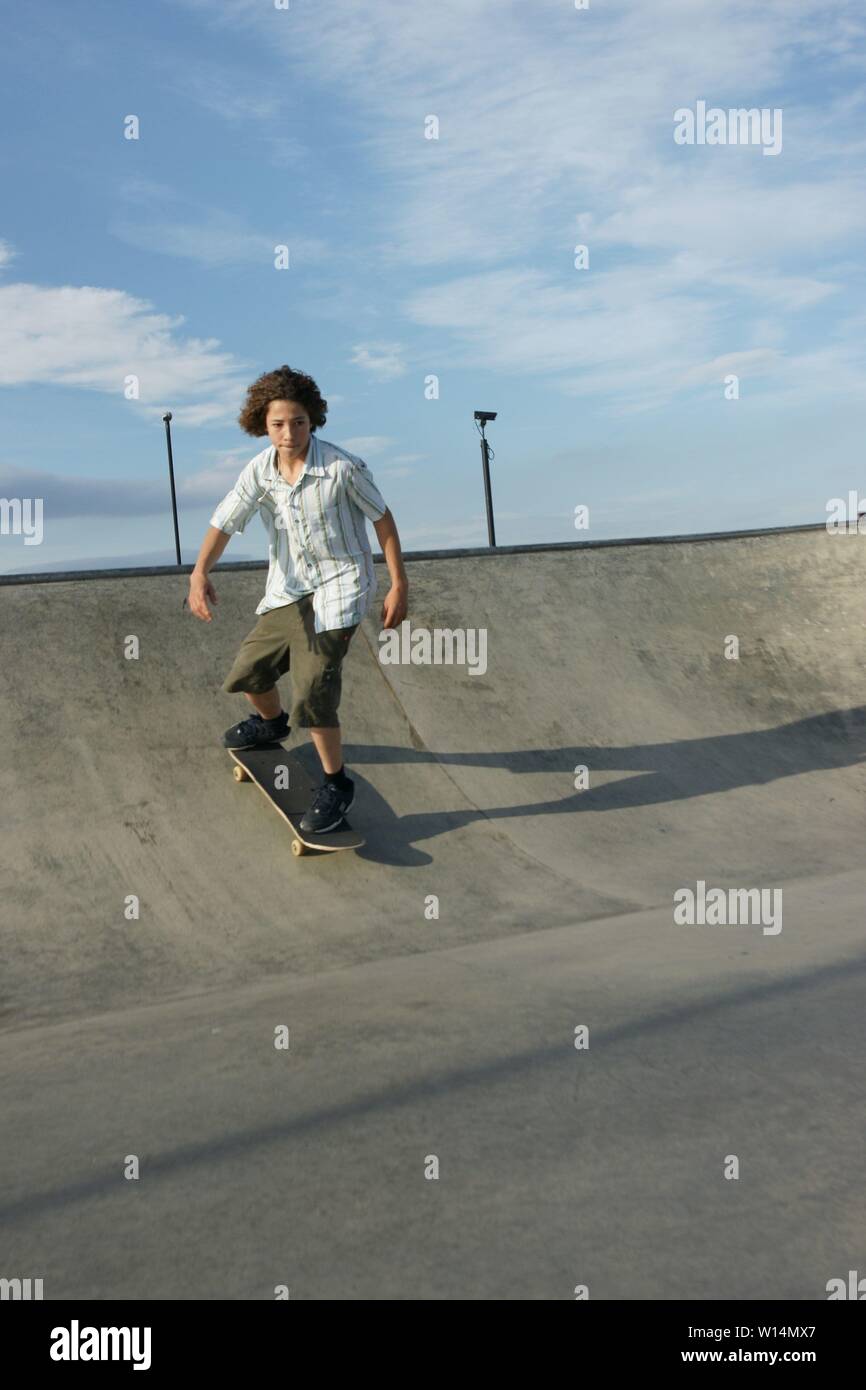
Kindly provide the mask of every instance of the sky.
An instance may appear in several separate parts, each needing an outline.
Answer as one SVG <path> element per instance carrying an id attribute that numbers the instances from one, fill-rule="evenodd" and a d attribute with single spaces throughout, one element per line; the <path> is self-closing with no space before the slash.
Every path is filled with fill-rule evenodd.
<path id="1" fill-rule="evenodd" d="M 860 0 L 441 0 L 148 0 L 46 0 L 6 10 L 0 67 L 4 138 L 0 147 L 0 574 L 175 562 L 163 414 L 170 409 L 183 562 L 194 562 L 216 505 L 267 441 L 244 435 L 236 421 L 249 383 L 283 363 L 313 376 L 329 406 L 318 435 L 364 459 L 394 516 L 404 551 L 487 544 L 477 409 L 498 412 L 488 427 L 497 542 L 511 544 L 687 534 L 824 521 L 829 499 L 866 491 L 862 438 L 866 353 L 864 285 L 866 12 Z M 267 559 L 267 533 L 255 518 L 224 552 L 223 561 Z M 734 108 L 757 109 L 765 123 L 751 144 L 737 138 Z M 699 132 L 701 110 L 721 113 L 707 139 L 682 139 L 688 110 Z"/>

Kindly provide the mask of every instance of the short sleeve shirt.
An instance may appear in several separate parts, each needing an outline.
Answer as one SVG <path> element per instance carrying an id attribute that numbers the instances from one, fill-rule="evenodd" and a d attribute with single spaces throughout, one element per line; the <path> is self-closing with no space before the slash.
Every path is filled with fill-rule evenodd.
<path id="1" fill-rule="evenodd" d="M 235 484 L 214 511 L 209 524 L 229 534 L 242 533 L 251 517 L 259 511 L 269 539 L 269 568 L 264 596 L 256 610 L 257 615 L 312 593 L 316 632 L 358 624 L 375 598 L 374 565 L 366 527 L 367 520 L 377 521 L 388 508 L 364 460 L 312 434 L 303 469 L 293 486 L 280 475 L 277 449 L 270 445 L 245 466 Z"/>

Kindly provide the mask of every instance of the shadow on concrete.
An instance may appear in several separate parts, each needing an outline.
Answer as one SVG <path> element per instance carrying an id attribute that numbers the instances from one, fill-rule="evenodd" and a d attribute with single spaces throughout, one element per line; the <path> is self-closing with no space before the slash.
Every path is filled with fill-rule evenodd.
<path id="1" fill-rule="evenodd" d="M 376 861 L 412 867 L 428 861 L 428 855 L 412 851 L 415 844 L 478 821 L 609 811 L 669 803 L 772 783 L 784 777 L 866 763 L 866 705 L 797 720 L 770 729 L 643 745 L 567 747 L 479 752 L 439 752 L 396 745 L 344 744 L 345 766 L 356 782 L 356 808 L 363 809 L 367 845 L 359 853 Z M 472 794 L 455 782 L 455 809 L 398 816 L 358 770 L 365 766 L 401 765 L 439 765 L 447 775 L 448 767 L 502 770 L 515 774 L 547 773 L 571 781 L 574 766 L 585 764 L 589 768 L 590 788 L 559 797 L 507 806 L 464 805 Z M 291 747 L 316 782 L 321 776 L 311 743 Z M 592 775 L 602 771 L 629 771 L 637 774 L 593 787 Z"/>

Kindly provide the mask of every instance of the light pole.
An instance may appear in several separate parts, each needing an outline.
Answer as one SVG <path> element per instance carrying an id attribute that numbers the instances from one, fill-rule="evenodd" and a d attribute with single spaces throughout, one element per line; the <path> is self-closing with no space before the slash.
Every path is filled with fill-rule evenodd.
<path id="1" fill-rule="evenodd" d="M 490 455 L 490 448 L 484 431 L 487 421 L 497 419 L 497 412 L 474 411 L 475 421 L 480 423 L 482 462 L 487 521 L 489 544 L 492 548 L 496 546 L 489 465 Z"/>
<path id="2" fill-rule="evenodd" d="M 169 410 L 162 416 L 165 424 L 170 480 L 171 495 L 177 564 L 179 568 L 182 564 L 178 525 L 175 485 L 170 428 L 170 422 L 173 414 Z"/>

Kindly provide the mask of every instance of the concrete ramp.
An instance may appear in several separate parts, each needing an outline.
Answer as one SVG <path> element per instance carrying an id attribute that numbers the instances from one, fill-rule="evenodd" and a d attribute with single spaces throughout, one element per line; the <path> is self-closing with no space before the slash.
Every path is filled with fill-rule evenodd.
<path id="1" fill-rule="evenodd" d="M 312 1298 L 570 1298 L 579 1282 L 601 1298 L 823 1298 L 826 1281 L 853 1268 L 864 1221 L 857 1177 L 863 1128 L 864 802 L 866 791 L 866 611 L 861 538 L 806 531 L 409 560 L 411 631 L 468 633 L 473 662 L 389 665 L 379 660 L 378 605 L 356 636 L 344 667 L 343 733 L 346 765 L 358 784 L 352 819 L 368 840 L 360 854 L 291 858 L 288 831 L 252 785 L 236 785 L 220 737 L 247 703 L 218 689 L 262 592 L 264 571 L 216 570 L 217 617 L 205 626 L 183 609 L 186 576 L 140 575 L 0 584 L 2 763 L 2 1168 L 5 1277 L 45 1277 L 47 1297 L 270 1298 L 277 1283 Z M 784 926 L 675 924 L 674 893 L 703 881 L 708 888 L 783 890 Z M 144 1155 L 138 1184 L 121 1175 L 127 1153 Z M 722 1177 L 728 1154 L 739 1155 L 747 1182 Z M 316 756 L 303 733 L 292 737 L 315 774 Z M 274 1029 L 290 1027 L 290 1051 L 274 1050 Z M 439 1182 L 424 1170 L 431 1153 L 442 1164 Z M 589 1028 L 589 1048 L 574 1048 L 578 1027 Z"/>
<path id="2" fill-rule="evenodd" d="M 643 907 L 669 901 L 673 886 L 699 877 L 725 883 L 779 882 L 856 866 L 866 819 L 866 566 L 861 536 L 832 537 L 822 530 L 715 541 L 620 546 L 448 562 L 428 561 L 413 566 L 412 627 L 474 627 L 487 632 L 487 674 L 472 675 L 449 666 L 383 668 L 419 738 L 470 802 L 520 850 L 580 889 Z M 589 789 L 574 792 L 575 768 L 586 767 Z M 729 659 L 732 637 L 738 642 L 739 659 Z"/>

